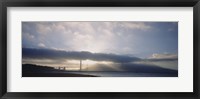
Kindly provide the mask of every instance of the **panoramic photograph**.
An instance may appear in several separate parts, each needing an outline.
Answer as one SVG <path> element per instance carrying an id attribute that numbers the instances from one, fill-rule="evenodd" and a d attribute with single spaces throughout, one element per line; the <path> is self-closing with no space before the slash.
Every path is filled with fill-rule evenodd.
<path id="1" fill-rule="evenodd" d="M 178 77 L 178 22 L 167 22 L 131 21 L 23 21 L 22 24 L 22 77 Z"/>

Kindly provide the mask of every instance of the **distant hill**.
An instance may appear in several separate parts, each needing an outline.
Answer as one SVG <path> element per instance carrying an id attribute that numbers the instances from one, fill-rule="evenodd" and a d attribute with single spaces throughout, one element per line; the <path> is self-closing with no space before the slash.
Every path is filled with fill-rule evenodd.
<path id="1" fill-rule="evenodd" d="M 59 70 L 52 68 L 54 67 L 44 66 L 37 65 L 31 64 L 22 64 L 22 72 L 44 72 L 53 71 L 57 71 Z"/>

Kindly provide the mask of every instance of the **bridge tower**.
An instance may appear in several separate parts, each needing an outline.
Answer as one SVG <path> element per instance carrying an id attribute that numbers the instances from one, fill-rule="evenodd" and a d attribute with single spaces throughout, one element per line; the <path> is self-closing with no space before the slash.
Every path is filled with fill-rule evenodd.
<path id="1" fill-rule="evenodd" d="M 80 60 L 80 72 L 82 69 L 82 60 Z"/>

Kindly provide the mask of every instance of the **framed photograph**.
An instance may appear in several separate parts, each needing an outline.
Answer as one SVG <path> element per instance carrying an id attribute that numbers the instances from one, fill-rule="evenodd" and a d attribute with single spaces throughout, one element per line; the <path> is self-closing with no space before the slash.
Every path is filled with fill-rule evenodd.
<path id="1" fill-rule="evenodd" d="M 104 98 L 115 97 L 113 98 L 158 99 L 162 98 L 169 99 L 199 99 L 199 64 L 198 60 L 199 40 L 199 17 L 200 5 L 199 0 L 171 0 L 167 1 L 147 0 L 105 0 L 101 1 L 83 0 L 37 0 L 33 1 L 21 0 L 7 0 L 1 2 L 1 15 L 0 19 L 2 23 L 0 27 L 1 33 L 1 47 L 0 82 L 1 89 L 0 94 L 1 98 L 26 98 L 53 98 L 57 99 L 70 98 L 78 99 L 83 98 Z"/>

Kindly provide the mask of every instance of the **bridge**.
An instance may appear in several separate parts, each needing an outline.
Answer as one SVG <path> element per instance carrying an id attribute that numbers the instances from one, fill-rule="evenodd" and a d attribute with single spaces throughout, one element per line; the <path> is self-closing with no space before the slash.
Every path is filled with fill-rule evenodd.
<path id="1" fill-rule="evenodd" d="M 63 70 L 66 70 L 66 67 L 62 66 L 60 66 L 55 69 Z M 82 71 L 82 60 L 80 60 L 80 64 L 79 71 Z"/>

